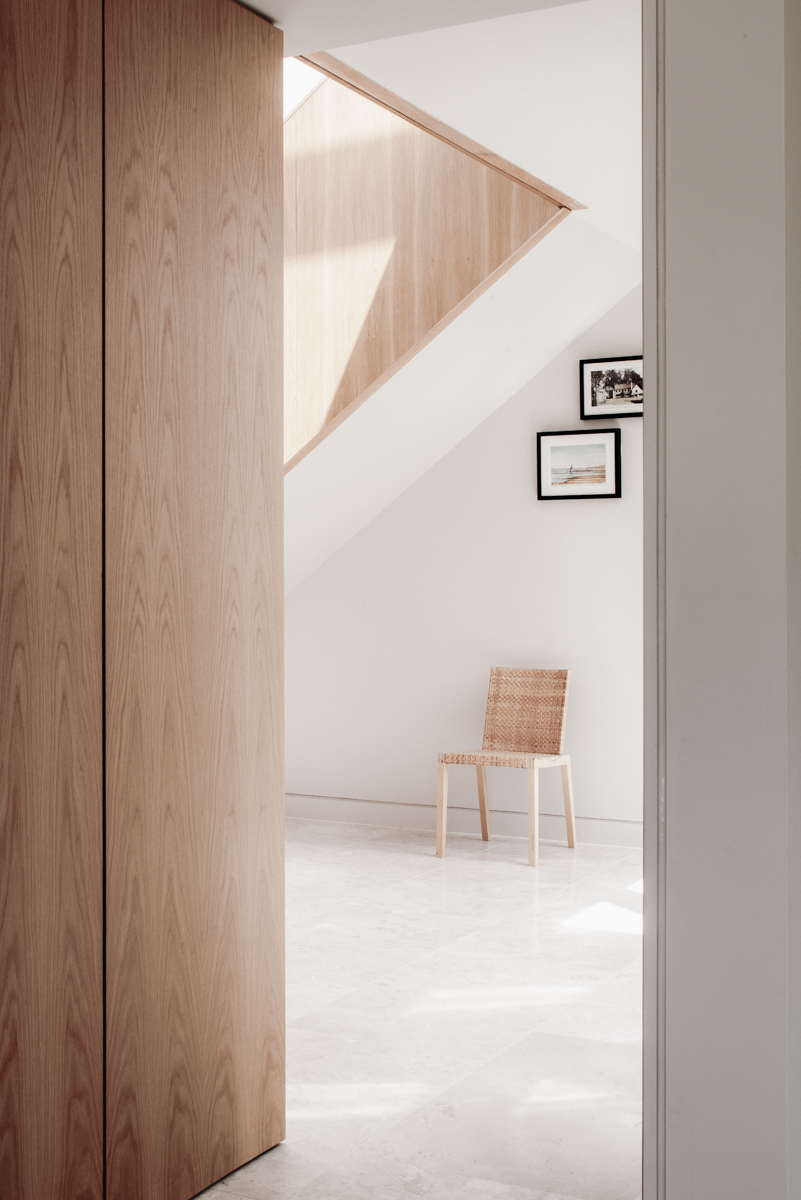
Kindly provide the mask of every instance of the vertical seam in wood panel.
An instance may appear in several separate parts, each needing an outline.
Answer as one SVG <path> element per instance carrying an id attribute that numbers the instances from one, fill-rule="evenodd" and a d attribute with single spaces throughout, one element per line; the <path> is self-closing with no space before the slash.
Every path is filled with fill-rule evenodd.
<path id="1" fill-rule="evenodd" d="M 296 130 L 292 139 L 293 167 L 293 198 L 294 232 L 292 253 L 293 257 L 293 278 L 291 288 L 293 311 L 293 317 L 290 335 L 292 343 L 292 359 L 294 367 L 292 385 L 292 402 L 295 425 L 297 428 L 298 366 L 298 314 L 297 307 L 298 285 L 299 226 L 298 219 L 298 139 Z M 287 366 L 285 357 L 284 363 L 283 402 L 284 421 L 282 427 L 283 446 L 282 455 L 286 457 L 286 422 Z M 284 331 L 286 337 L 286 285 L 284 289 L 283 312 Z M 284 125 L 282 123 L 282 161 L 286 170 L 284 157 L 285 149 Z M 283 86 L 283 59 L 282 61 L 282 88 Z M 285 227 L 285 215 L 283 221 Z"/>
<path id="2" fill-rule="evenodd" d="M 101 286 L 102 319 L 101 332 L 101 628 L 102 777 L 101 782 L 102 890 L 102 1097 L 102 1200 L 107 1200 L 107 904 L 107 847 L 106 824 L 107 775 L 106 702 L 107 687 L 106 668 L 106 393 L 106 102 L 106 77 L 105 0 L 101 0 L 101 169 L 102 175 L 101 198 L 101 265 L 102 269 Z"/>
<path id="3" fill-rule="evenodd" d="M 667 888 L 667 710 L 666 661 L 667 654 L 666 541 L 667 532 L 666 457 L 666 246 L 666 17 L 664 0 L 656 0 L 656 186 L 655 190 L 656 222 L 656 458 L 657 646 L 657 839 L 656 1062 L 656 1138 L 657 1200 L 664 1200 L 666 1193 L 666 910 Z"/>

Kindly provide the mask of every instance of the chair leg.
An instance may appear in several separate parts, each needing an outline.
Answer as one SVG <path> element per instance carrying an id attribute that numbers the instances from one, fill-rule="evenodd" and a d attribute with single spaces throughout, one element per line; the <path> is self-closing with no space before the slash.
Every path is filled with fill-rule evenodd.
<path id="1" fill-rule="evenodd" d="M 478 764 L 476 768 L 477 778 L 479 803 L 482 837 L 484 841 L 490 841 L 490 831 L 489 814 L 487 792 L 487 784 L 486 767 Z"/>
<path id="2" fill-rule="evenodd" d="M 571 849 L 576 847 L 576 831 L 571 766 L 569 756 L 566 763 L 561 766 L 562 782 L 568 845 Z"/>
<path id="3" fill-rule="evenodd" d="M 535 868 L 538 864 L 539 816 L 539 772 L 537 767 L 527 768 L 528 782 L 529 836 L 529 865 Z"/>
<path id="4" fill-rule="evenodd" d="M 448 764 L 439 762 L 438 768 L 437 828 L 436 845 L 436 856 L 442 857 L 445 851 L 447 816 L 448 776 Z"/>

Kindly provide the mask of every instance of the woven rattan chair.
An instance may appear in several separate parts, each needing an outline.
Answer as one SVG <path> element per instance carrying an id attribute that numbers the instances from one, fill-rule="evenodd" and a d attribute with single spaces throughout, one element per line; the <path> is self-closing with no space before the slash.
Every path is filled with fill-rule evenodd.
<path id="1" fill-rule="evenodd" d="M 570 757 L 562 753 L 570 673 L 566 670 L 495 668 L 491 671 L 482 751 L 469 753 L 440 753 L 438 759 L 437 856 L 444 856 L 446 837 L 448 778 L 448 767 L 453 764 L 475 765 L 477 773 L 482 839 L 490 841 L 486 770 L 488 765 L 526 769 L 528 774 L 529 842 L 529 864 L 534 867 L 538 864 L 539 818 L 539 771 L 546 767 L 561 767 L 568 845 L 574 849 L 576 840 Z"/>

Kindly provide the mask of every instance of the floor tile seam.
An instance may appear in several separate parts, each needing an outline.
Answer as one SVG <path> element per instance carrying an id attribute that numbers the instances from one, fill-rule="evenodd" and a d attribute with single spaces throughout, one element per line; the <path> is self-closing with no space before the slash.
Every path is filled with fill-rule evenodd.
<path id="1" fill-rule="evenodd" d="M 482 1070 L 531 1035 L 540 1032 L 547 1033 L 547 1030 L 538 1029 L 535 1025 L 524 1030 L 512 1038 L 500 1049 L 490 1055 L 434 1093 L 415 1107 L 410 1109 L 379 1132 L 371 1135 L 348 1152 L 339 1162 L 343 1162 L 348 1158 L 357 1153 L 377 1138 L 386 1135 L 408 1118 L 436 1101 L 446 1092 L 466 1081 L 478 1071 Z M 565 1034 L 549 1034 L 549 1036 L 576 1036 Z M 608 1006 L 614 1010 L 614 1005 Z"/>
<path id="2" fill-rule="evenodd" d="M 400 966 L 394 967 L 380 975 L 351 989 L 349 995 L 365 987 L 369 987 L 386 980 L 398 972 L 410 969 L 415 966 L 453 946 L 458 942 L 482 932 L 490 930 L 496 922 L 481 925 L 468 933 L 462 934 L 423 954 L 416 958 L 411 959 Z M 498 922 L 515 915 L 531 905 L 524 905 L 519 909 L 511 910 L 506 916 L 498 919 Z M 320 1007 L 323 1008 L 338 1001 L 331 1001 Z"/>
<path id="3" fill-rule="evenodd" d="M 403 886 L 415 879 L 419 879 L 435 870 L 437 866 L 432 867 L 413 875 L 397 881 L 393 884 L 387 885 L 387 889 Z M 592 878 L 603 871 L 618 864 L 625 859 L 616 859 L 584 877 L 580 882 L 584 882 Z M 486 849 L 485 847 L 466 855 L 460 856 L 458 860 L 453 860 L 459 862 L 485 855 Z M 556 895 L 574 885 L 572 884 L 564 884 L 566 885 L 554 887 L 552 894 Z M 517 912 L 531 905 L 523 904 L 520 909 L 513 910 Z M 502 920 L 506 918 L 498 918 Z"/>
<path id="4" fill-rule="evenodd" d="M 476 1066 L 471 1068 L 442 1088 L 427 1100 L 425 1100 L 416 1108 L 422 1108 L 432 1100 L 439 1096 L 443 1092 L 468 1078 L 478 1070 L 480 1070 L 495 1058 L 509 1050 L 524 1038 L 529 1037 L 529 1034 L 539 1032 L 538 1027 L 541 1023 L 541 1019 L 534 1018 L 530 1025 L 526 1021 L 526 1026 L 523 1031 L 515 1034 L 506 1042 L 502 1045 L 500 1050 L 496 1050 L 486 1058 L 476 1057 Z M 318 1033 L 323 1033 L 327 1036 L 333 1036 L 329 1031 L 321 1030 L 315 1030 L 307 1031 L 299 1030 L 299 1032 Z M 578 997 L 576 1001 L 567 1001 L 567 1007 L 571 1007 L 573 1003 L 579 1003 Z M 321 1004 L 320 1009 L 314 1009 L 314 1012 L 320 1012 L 320 1010 L 327 1007 L 327 1004 Z M 348 993 L 349 997 L 354 995 L 360 988 L 355 988 L 354 990 Z M 544 1018 L 546 1021 L 555 1019 L 555 1014 L 549 1018 Z M 364 984 L 365 988 L 369 988 L 373 984 Z M 398 1117 L 399 1122 L 405 1119 L 403 1117 Z M 410 1112 L 418 1110 L 416 1109 L 409 1109 Z M 360 1145 L 366 1145 L 368 1142 L 364 1142 Z M 603 980 L 607 984 L 610 980 Z M 330 1001 L 330 1003 L 337 1003 L 337 1001 Z M 378 982 L 378 980 L 373 980 L 373 983 Z M 291 1021 L 286 1023 L 291 1026 Z M 338 997 L 343 999 L 346 997 Z M 398 969 L 403 971 L 403 968 Z M 608 1006 L 613 1008 L 615 1006 Z M 306 1016 L 311 1015 L 307 1013 Z M 367 1141 L 372 1140 L 368 1138 Z"/>
<path id="5" fill-rule="evenodd" d="M 376 1141 L 387 1137 L 392 1131 L 425 1108 L 435 1103 L 447 1092 L 463 1083 L 476 1073 L 484 1068 L 537 1030 L 528 1030 L 511 1041 L 504 1049 L 493 1054 L 414 1107 L 390 1123 L 381 1130 L 371 1135 L 355 1146 L 340 1160 L 320 1172 L 317 1178 L 333 1167 L 339 1167 Z M 289 1200 L 298 1195 L 301 1189 L 297 1189 L 285 1199 Z M 308 1179 L 307 1184 L 314 1181 Z"/>
<path id="6" fill-rule="evenodd" d="M 320 852 L 326 854 L 338 850 L 342 850 L 357 845 L 364 847 L 375 844 L 392 845 L 392 843 L 383 842 L 380 838 L 370 838 L 362 840 L 351 839 L 330 847 Z M 481 840 L 477 850 L 468 852 L 469 855 L 480 853 L 485 849 L 487 844 Z M 525 839 L 508 838 L 503 840 L 513 841 L 511 840 L 525 842 Z M 285 843 L 291 845 L 308 845 L 309 843 L 298 842 L 300 843 Z M 435 834 L 433 830 L 430 836 L 432 845 L 435 839 Z M 470 837 L 472 841 L 472 835 L 466 835 Z M 398 843 L 398 845 L 403 845 L 403 843 Z"/>
<path id="7" fill-rule="evenodd" d="M 435 955 L 478 933 L 491 930 L 494 926 L 514 916 L 518 915 L 526 909 L 531 908 L 532 904 L 524 904 L 517 908 L 512 910 L 496 920 L 492 921 L 473 930 L 469 933 L 463 934 L 424 954 L 386 972 L 366 982 L 358 984 L 336 1000 L 329 1001 L 315 1009 L 311 1012 L 319 1012 L 347 996 L 352 996 L 364 988 L 368 988 L 385 981 L 401 971 L 407 970 L 431 958 Z M 585 877 L 581 882 L 584 882 L 612 866 L 618 865 L 624 859 L 617 859 Z M 570 888 L 573 884 L 567 884 L 562 887 L 555 888 L 551 894 L 556 896 Z M 614 971 L 613 977 L 619 973 Z M 484 851 L 478 850 L 479 855 Z M 625 854 L 624 858 L 630 856 Z M 628 968 L 619 968 L 623 970 Z"/>
<path id="8" fill-rule="evenodd" d="M 357 846 L 363 847 L 377 844 L 390 845 L 392 843 L 386 843 L 380 838 L 368 838 L 364 839 L 350 838 L 315 851 L 310 857 L 316 856 L 319 854 L 327 854 L 348 849 Z M 284 841 L 287 846 L 305 846 L 314 845 L 314 843 L 306 842 L 294 842 Z"/>
<path id="9" fill-rule="evenodd" d="M 413 875 L 407 876 L 402 879 L 389 884 L 375 884 L 376 890 L 386 893 L 396 888 L 400 888 L 413 881 L 431 873 L 437 868 L 433 867 Z M 315 916 L 318 910 L 315 909 L 307 918 L 300 918 L 297 920 L 293 920 L 285 927 L 290 928 L 304 920 Z M 318 912 L 330 912 L 330 905 L 323 905 Z M 348 904 L 357 903 L 352 897 L 340 903 Z M 473 857 L 472 854 L 463 858 Z M 476 855 L 481 854 L 480 850 Z M 561 889 L 553 889 L 557 891 Z"/>
<path id="10" fill-rule="evenodd" d="M 443 860 L 434 861 L 431 865 L 404 877 L 389 884 L 378 886 L 385 890 L 389 890 L 393 888 L 403 886 L 415 880 L 431 874 L 440 868 L 440 864 Z M 460 855 L 458 859 L 451 861 L 464 861 L 470 858 L 476 857 L 482 854 L 480 850 L 464 855 Z"/>
<path id="11" fill-rule="evenodd" d="M 533 1034 L 542 1033 L 550 1037 L 577 1037 L 573 1034 L 561 1034 L 534 1027 L 525 1030 L 500 1049 L 435 1092 L 380 1130 L 376 1131 L 354 1146 L 339 1158 L 324 1167 L 287 1196 L 284 1200 L 293 1200 L 308 1186 L 328 1171 L 337 1170 L 365 1149 L 387 1137 L 406 1121 L 427 1107 L 437 1103 L 445 1093 L 469 1080 L 474 1075 L 508 1052 L 515 1046 Z M 232 1200 L 247 1200 L 247 1198 L 232 1195 Z M 581 1200 L 581 1198 L 563 1197 L 562 1200 Z"/>
<path id="12" fill-rule="evenodd" d="M 475 918 L 480 922 L 475 929 L 467 933 L 458 935 L 458 938 L 473 936 L 471 934 L 490 928 L 495 924 L 532 907 L 531 901 L 509 910 L 499 917 L 493 917 Z M 287 930 L 294 928 L 299 925 L 309 922 L 325 914 L 332 914 L 331 905 L 325 905 L 318 910 L 316 909 L 310 912 L 304 917 L 292 920 L 286 925 Z M 340 903 L 337 907 L 345 907 L 355 903 L 355 901 L 348 900 Z M 555 888 L 547 896 L 557 895 L 565 889 Z M 420 917 L 431 917 L 430 909 L 428 913 L 420 912 Z M 459 913 L 444 915 L 461 916 Z M 415 917 L 419 914 L 407 914 Z"/>
<path id="13" fill-rule="evenodd" d="M 629 964 L 614 971 L 613 972 L 610 980 L 604 981 L 608 983 L 613 981 L 624 975 L 626 972 L 630 971 L 633 964 L 639 961 L 642 965 L 643 957 L 642 950 L 639 955 L 634 958 Z M 642 992 L 642 983 L 640 986 L 640 992 Z"/>
<path id="14" fill-rule="evenodd" d="M 308 857 L 315 857 L 332 854 L 338 852 L 346 851 L 355 847 L 364 847 L 369 846 L 374 843 L 372 839 L 363 840 L 353 839 L 350 839 L 335 843 L 317 849 Z M 301 846 L 310 844 L 311 843 L 286 843 L 289 845 L 296 845 Z"/>
<path id="15" fill-rule="evenodd" d="M 440 865 L 445 865 L 441 858 L 427 867 L 404 878 L 386 886 L 389 888 L 405 885 L 415 879 L 421 878 L 432 873 L 436 870 L 440 869 Z M 483 845 L 478 849 L 451 859 L 452 862 L 460 862 L 480 856 L 483 852 Z"/>
<path id="16" fill-rule="evenodd" d="M 403 886 L 415 879 L 431 873 L 429 870 L 405 877 L 401 880 L 397 880 L 392 883 L 386 884 L 372 884 L 364 890 L 368 892 L 374 889 L 378 892 L 386 894 L 390 892 L 393 888 Z M 352 904 L 357 902 L 354 897 L 354 893 L 349 893 L 348 898 L 338 904 Z M 331 906 L 323 904 L 319 911 L 330 911 Z M 311 915 L 315 915 L 313 911 Z"/>
<path id="17" fill-rule="evenodd" d="M 634 964 L 638 962 L 642 965 L 643 957 L 642 947 L 640 953 L 634 956 L 630 962 L 624 966 L 619 968 L 610 970 L 610 978 L 597 985 L 599 987 L 609 983 L 613 981 L 631 969 Z"/>
<path id="18" fill-rule="evenodd" d="M 605 871 L 619 865 L 626 860 L 627 855 L 622 858 L 615 860 L 591 872 L 575 884 L 566 884 L 561 887 L 554 888 L 552 893 L 548 894 L 555 896 L 573 887 L 583 885 Z"/>
<path id="19" fill-rule="evenodd" d="M 361 1144 L 357 1147 L 347 1151 L 333 1161 L 327 1164 L 292 1191 L 285 1196 L 282 1200 L 291 1200 L 312 1184 L 327 1172 L 338 1168 L 349 1158 L 365 1145 L 367 1145 L 370 1139 Z M 248 1198 L 233 1197 L 233 1200 L 248 1200 Z M 326 1142 L 325 1144 L 335 1153 L 337 1152 Z"/>
<path id="20" fill-rule="evenodd" d="M 375 886 L 382 890 L 387 890 L 405 885 L 438 869 L 438 864 L 434 863 L 429 866 L 405 876 L 388 884 L 376 884 Z M 482 843 L 476 850 L 452 859 L 451 862 L 460 862 L 479 857 L 486 854 L 489 843 Z M 633 855 L 629 853 L 615 859 L 587 875 L 584 879 L 589 879 L 604 870 L 619 864 Z M 306 857 L 310 860 L 316 860 L 333 854 L 343 847 L 333 847 L 330 849 Z M 564 890 L 558 888 L 554 891 Z"/>
<path id="21" fill-rule="evenodd" d="M 332 1004 L 344 999 L 358 991 L 361 987 L 370 985 L 362 984 L 345 992 L 345 994 L 332 1001 L 328 1001 L 321 1005 L 303 1014 L 303 1017 L 298 1018 L 294 1018 L 285 1022 L 288 1028 L 297 1029 L 294 1023 L 295 1021 L 300 1020 L 317 1012 Z M 298 1029 L 300 1033 L 306 1031 Z"/>
<path id="22" fill-rule="evenodd" d="M 353 988 L 335 1000 L 329 1001 L 306 1013 L 301 1017 L 287 1022 L 287 1026 L 292 1028 L 301 1033 L 324 1033 L 324 1030 L 307 1030 L 302 1027 L 295 1025 L 294 1021 L 301 1020 L 324 1011 L 324 1009 L 345 999 L 354 996 L 360 991 L 385 981 L 398 972 L 423 961 L 438 951 L 432 951 L 430 955 L 425 955 L 411 963 L 388 972 L 384 975 Z M 481 1062 L 482 1067 L 493 1058 L 507 1050 L 523 1037 L 538 1030 L 538 1024 L 536 1020 L 532 1025 L 527 1027 L 522 1034 L 517 1035 L 507 1044 L 488 1059 Z M 598 982 L 593 990 L 610 983 L 628 968 L 623 968 L 616 971 L 611 970 L 608 977 Z M 563 1006 L 569 1008 L 576 1004 L 591 1003 L 589 996 L 564 1002 Z M 614 1002 L 605 1005 L 601 1002 L 595 1002 L 600 1007 L 608 1007 L 613 1010 L 616 1006 Z M 555 1014 L 544 1020 L 551 1020 L 557 1018 Z"/>
<path id="23" fill-rule="evenodd" d="M 394 975 L 418 965 L 428 959 L 437 954 L 439 950 L 434 950 L 401 966 L 392 969 L 381 975 L 348 988 L 342 995 L 328 1001 L 305 1012 L 300 1016 L 287 1021 L 287 1026 L 300 1033 L 320 1032 L 308 1030 L 296 1023 L 307 1018 L 324 1012 L 326 1008 L 357 995 L 361 991 L 387 981 Z M 593 986 L 593 990 L 608 984 L 614 980 L 631 966 L 609 971 L 608 977 L 601 980 Z M 585 997 L 582 1001 L 578 998 L 567 1002 L 567 1005 L 589 1002 L 589 997 Z M 450 947 L 455 943 L 446 943 L 440 950 Z M 464 937 L 473 936 L 468 934 Z M 463 940 L 459 938 L 454 941 Z"/>
<path id="24" fill-rule="evenodd" d="M 337 909 L 348 906 L 349 901 L 338 906 L 333 912 L 330 905 L 319 910 L 311 913 L 306 917 L 292 922 L 286 926 L 287 931 L 294 929 L 297 926 L 310 923 L 318 919 L 323 916 L 328 916 L 333 920 L 337 914 Z M 457 934 L 454 940 L 458 940 L 458 938 L 467 937 L 482 930 L 490 928 L 491 925 L 495 923 L 495 918 L 490 919 L 477 917 L 475 918 L 478 923 L 470 932 Z M 449 941 L 425 953 L 434 953 L 452 943 Z M 407 914 L 415 918 L 419 915 L 422 918 L 426 917 L 426 913 L 422 912 L 419 914 Z M 520 910 L 514 909 L 507 915 L 514 915 Z M 531 905 L 522 905 L 523 909 Z M 458 917 L 461 914 L 450 914 Z M 411 961 L 418 961 L 417 958 Z"/>
<path id="25" fill-rule="evenodd" d="M 319 850 L 309 854 L 299 856 L 294 860 L 287 858 L 287 863 L 291 864 L 312 861 L 316 861 L 331 855 L 343 848 L 340 846 L 335 846 L 324 850 Z"/>
<path id="26" fill-rule="evenodd" d="M 533 904 L 530 902 L 523 904 L 519 907 L 509 911 L 509 912 L 481 927 L 482 931 L 486 930 L 489 931 L 496 925 L 507 920 L 511 917 L 517 916 L 527 909 L 532 908 Z M 578 885 L 574 883 L 555 887 L 547 893 L 547 899 L 549 900 L 558 896 Z M 609 867 L 618 865 L 621 860 L 615 860 L 614 862 L 591 873 L 580 880 L 579 883 L 582 884 L 593 878 Z M 469 934 L 460 935 L 456 940 L 457 941 L 463 938 L 472 936 L 477 930 Z"/>
<path id="27" fill-rule="evenodd" d="M 609 869 L 622 863 L 633 857 L 635 852 L 631 852 L 627 850 L 621 857 L 615 859 L 601 867 L 595 872 L 592 874 L 596 874 L 603 870 Z"/>
<path id="28" fill-rule="evenodd" d="M 414 880 L 429 874 L 438 869 L 437 863 L 435 863 L 430 866 L 399 879 L 390 883 L 370 885 L 382 891 L 387 891 L 393 888 L 403 886 Z M 451 861 L 464 861 L 481 855 L 484 852 L 480 849 L 468 854 L 459 856 L 459 858 Z M 322 855 L 308 856 L 311 858 L 320 858 L 324 856 Z"/>
<path id="29" fill-rule="evenodd" d="M 286 1195 L 285 1200 L 295 1200 L 309 1184 L 313 1183 L 325 1173 L 325 1170 L 332 1170 L 339 1166 L 343 1159 L 334 1164 L 305 1182 L 297 1189 Z M 558 1200 L 589 1200 L 588 1197 L 567 1196 L 566 1194 L 558 1193 Z M 249 1200 L 249 1198 L 236 1196 L 231 1193 L 231 1200 Z M 553 1195 L 549 1192 L 545 1192 L 540 1189 L 539 1196 L 542 1197 Z M 437 1172 L 437 1178 L 442 1182 L 446 1182 L 442 1175 Z M 634 1200 L 642 1200 L 642 1196 L 638 1196 Z M 349 1153 L 346 1157 L 350 1157 Z M 536 1194 L 532 1193 L 536 1198 Z"/>
<path id="30" fill-rule="evenodd" d="M 451 948 L 461 941 L 474 936 L 478 933 L 488 932 L 496 925 L 519 914 L 533 905 L 525 904 L 517 908 L 511 910 L 496 920 L 479 926 L 468 933 L 462 934 L 425 953 L 370 980 L 359 984 L 351 988 L 345 995 L 350 996 L 365 988 L 371 987 L 388 979 L 399 972 L 411 969 L 447 949 Z M 344 998 L 344 996 L 328 1002 L 311 1011 L 318 1012 Z M 557 895 L 561 892 L 567 890 L 572 885 L 567 885 L 563 888 L 554 889 L 553 895 Z M 621 970 L 629 969 L 630 964 L 612 973 L 613 977 Z"/>
<path id="31" fill-rule="evenodd" d="M 464 857 L 468 857 L 485 852 L 494 844 L 504 844 L 508 842 L 520 843 L 524 849 L 527 841 L 526 837 L 518 837 L 510 835 L 496 835 L 487 841 L 479 840 L 478 835 L 467 834 L 463 835 L 465 840 L 477 840 L 477 850 L 468 852 Z M 373 843 L 382 843 L 382 838 L 370 838 L 361 840 L 353 838 L 319 851 L 308 857 L 314 857 L 318 854 L 328 854 L 354 845 L 367 846 Z M 607 847 L 621 852 L 623 859 L 631 858 L 638 854 L 642 854 L 642 850 L 638 847 Z M 568 849 L 566 843 L 548 841 L 547 839 L 541 839 L 542 845 Z M 302 846 L 311 844 L 307 842 L 287 843 L 285 844 Z M 582 846 L 593 847 L 594 843 L 579 843 L 579 850 Z M 431 830 L 430 838 L 433 843 L 435 837 L 435 831 Z M 622 859 L 615 859 L 614 862 L 618 862 Z M 368 828 L 382 828 L 370 826 Z"/>
<path id="32" fill-rule="evenodd" d="M 436 829 L 415 829 L 404 826 L 378 825 L 369 823 L 344 822 L 340 820 L 315 820 L 315 823 L 330 826 L 335 829 L 342 828 L 380 830 L 384 833 L 424 834 L 433 840 L 436 835 Z M 495 834 L 497 841 L 519 841 L 524 842 L 528 839 L 524 836 Z M 452 831 L 449 836 L 455 839 L 477 838 L 480 831 L 473 833 L 464 833 L 457 831 Z M 288 818 L 287 820 L 307 821 L 314 819 L 300 818 Z M 480 810 L 476 807 L 475 811 L 477 818 Z M 540 839 L 546 843 L 551 844 L 548 839 Z M 522 815 L 526 815 L 522 809 Z M 381 840 L 377 836 L 376 840 Z M 476 827 L 478 831 L 478 822 Z"/>
<path id="33" fill-rule="evenodd" d="M 608 984 L 618 977 L 621 972 L 610 972 L 609 978 L 599 981 L 586 995 L 560 1002 L 557 1007 L 566 1011 L 562 1014 L 558 1013 L 521 1020 L 522 1029 L 514 1035 L 497 1050 L 486 1059 L 476 1059 L 477 1065 L 466 1072 L 457 1081 L 467 1077 L 475 1070 L 483 1068 L 494 1058 L 507 1051 L 522 1038 L 536 1032 L 550 1032 L 546 1026 L 551 1022 L 559 1019 L 560 1015 L 569 1016 L 570 1010 L 577 1006 L 588 1005 L 605 1013 L 614 1013 L 620 1011 L 620 1002 L 613 1001 L 593 1000 L 593 992 Z M 297 1031 L 329 1037 L 336 1036 L 336 1031 L 314 1029 Z M 582 1036 L 568 1034 L 553 1036 Z"/>
<path id="34" fill-rule="evenodd" d="M 587 1004 L 591 1003 L 599 1007 L 615 1009 L 620 1007 L 620 1000 L 606 1001 L 592 1000 L 593 995 L 601 988 L 607 986 L 617 980 L 626 968 L 620 970 L 610 972 L 609 978 L 600 981 L 592 986 L 587 995 L 582 998 L 577 997 L 572 1000 L 565 1001 L 565 1007 L 571 1007 L 578 1004 Z M 555 1019 L 556 1013 L 553 1017 L 548 1019 Z"/>
<path id="35" fill-rule="evenodd" d="M 495 1052 L 399 1117 L 381 1130 L 370 1135 L 333 1162 L 327 1164 L 288 1195 L 286 1200 L 291 1200 L 328 1171 L 338 1170 L 350 1159 L 357 1155 L 367 1147 L 385 1137 L 420 1110 L 436 1102 L 446 1092 L 467 1080 L 478 1071 L 483 1069 L 533 1033 L 541 1032 L 535 1026 L 524 1030 Z M 527 908 L 532 904 L 525 904 L 499 918 L 479 927 L 470 933 L 462 934 L 441 946 L 401 966 L 388 971 L 372 980 L 350 989 L 344 996 L 351 996 L 363 988 L 385 980 L 396 974 L 428 959 L 467 937 L 473 936 L 478 932 L 489 930 L 495 925 Z M 598 874 L 619 864 L 633 855 L 627 854 L 599 867 L 580 882 L 594 878 Z M 474 852 L 460 857 L 457 861 L 482 855 L 486 848 L 482 846 Z M 437 867 L 433 866 L 400 882 L 400 884 L 429 873 Z M 567 884 L 553 889 L 552 895 L 556 896 L 576 885 Z M 631 963 L 611 973 L 610 979 L 616 978 L 631 967 Z M 311 1011 L 318 1012 L 346 997 L 339 997 Z M 232 1200 L 248 1200 L 233 1193 L 225 1193 L 231 1195 Z"/>
<path id="36" fill-rule="evenodd" d="M 533 1034 L 542 1032 L 535 1029 L 526 1031 L 514 1039 L 501 1050 L 489 1057 L 478 1066 L 467 1072 L 458 1079 L 444 1088 L 434 1097 L 425 1103 L 418 1106 L 413 1110 L 415 1113 L 440 1097 L 446 1092 L 463 1083 L 478 1071 L 483 1070 L 489 1065 L 507 1053 L 517 1045 Z M 567 1037 L 572 1035 L 552 1034 L 548 1036 L 560 1036 Z M 393 1123 L 393 1126 L 406 1118 L 402 1118 L 397 1122 Z"/>
<path id="37" fill-rule="evenodd" d="M 286 862 L 288 866 L 292 867 L 304 863 L 316 862 L 329 856 L 333 853 L 333 850 L 321 850 L 313 853 L 301 855 L 294 857 L 287 857 Z"/>

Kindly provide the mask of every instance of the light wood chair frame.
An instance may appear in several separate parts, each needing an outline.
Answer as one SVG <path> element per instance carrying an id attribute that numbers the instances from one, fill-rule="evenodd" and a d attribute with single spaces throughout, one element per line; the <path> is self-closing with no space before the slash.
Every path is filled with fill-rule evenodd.
<path id="1" fill-rule="evenodd" d="M 558 766 L 561 770 L 568 847 L 576 848 L 576 830 L 570 755 L 562 754 L 570 675 L 569 671 L 526 670 L 511 668 L 493 668 L 491 672 L 482 752 L 440 753 L 438 759 L 437 833 L 436 853 L 439 858 L 445 854 L 448 798 L 448 769 L 450 765 L 474 765 L 476 769 L 482 840 L 490 841 L 490 824 L 486 770 L 488 765 L 526 769 L 528 786 L 528 863 L 535 868 L 539 861 L 539 771 Z"/>

